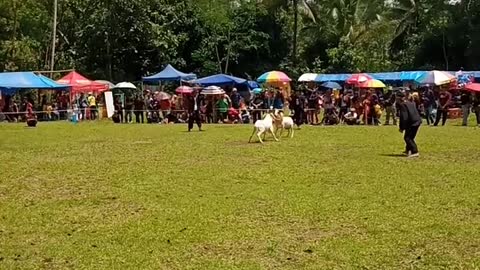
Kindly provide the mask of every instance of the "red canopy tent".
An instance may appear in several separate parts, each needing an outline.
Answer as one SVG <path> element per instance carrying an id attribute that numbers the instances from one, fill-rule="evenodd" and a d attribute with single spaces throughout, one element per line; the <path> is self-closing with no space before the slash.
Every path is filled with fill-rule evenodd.
<path id="1" fill-rule="evenodd" d="M 107 84 L 100 83 L 92 81 L 86 78 L 80 74 L 74 71 L 73 71 L 57 81 L 58 83 L 68 85 L 71 87 L 71 92 L 74 93 L 100 92 L 108 91 L 109 87 Z"/>

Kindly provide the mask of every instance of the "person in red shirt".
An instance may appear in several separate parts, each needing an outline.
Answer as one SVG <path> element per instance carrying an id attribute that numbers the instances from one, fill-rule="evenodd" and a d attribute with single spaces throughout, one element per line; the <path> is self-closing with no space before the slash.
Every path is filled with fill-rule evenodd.
<path id="1" fill-rule="evenodd" d="M 36 115 L 35 114 L 33 110 L 33 105 L 31 101 L 29 100 L 25 100 L 26 104 L 26 117 L 27 125 L 30 127 L 35 127 L 37 123 Z"/>
<path id="2" fill-rule="evenodd" d="M 237 122 L 241 121 L 240 114 L 238 110 L 232 107 L 228 109 L 228 116 L 229 120 L 233 123 L 237 123 Z"/>
<path id="3" fill-rule="evenodd" d="M 439 101 L 438 99 L 439 104 L 437 108 L 437 112 L 436 119 L 434 125 L 434 126 L 438 126 L 439 122 L 440 122 L 440 118 L 442 118 L 442 125 L 443 127 L 446 123 L 448 117 L 448 113 L 449 107 L 451 103 L 452 98 L 452 94 L 445 90 L 440 91 Z"/>

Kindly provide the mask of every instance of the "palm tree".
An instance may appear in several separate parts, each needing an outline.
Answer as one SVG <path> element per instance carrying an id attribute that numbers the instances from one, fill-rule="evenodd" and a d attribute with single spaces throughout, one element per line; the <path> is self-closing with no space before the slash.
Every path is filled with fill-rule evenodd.
<path id="1" fill-rule="evenodd" d="M 291 4 L 292 6 L 294 21 L 293 31 L 292 58 L 292 63 L 295 68 L 298 48 L 299 16 L 299 12 L 305 13 L 309 13 L 310 6 L 310 2 L 314 2 L 311 0 L 264 0 L 262 1 L 269 9 L 274 10 L 281 8 L 287 9 Z"/>
<path id="2" fill-rule="evenodd" d="M 311 0 L 307 5 L 308 9 L 304 9 L 304 16 L 309 22 L 303 30 L 308 31 L 315 31 L 332 37 L 337 40 L 347 38 L 353 44 L 359 38 L 367 32 L 372 24 L 376 23 L 382 20 L 381 12 L 383 1 L 377 0 L 335 0 L 331 1 L 325 0 L 318 0 L 313 3 Z"/>
<path id="3" fill-rule="evenodd" d="M 395 34 L 391 44 L 392 49 L 396 50 L 401 48 L 408 34 L 415 30 L 418 25 L 420 14 L 420 0 L 397 0 L 389 4 L 390 16 L 395 22 L 397 26 L 395 30 Z"/>

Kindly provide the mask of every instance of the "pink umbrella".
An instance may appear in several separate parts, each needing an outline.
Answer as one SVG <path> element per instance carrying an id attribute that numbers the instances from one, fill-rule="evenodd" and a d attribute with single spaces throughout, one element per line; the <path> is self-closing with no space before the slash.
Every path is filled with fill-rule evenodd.
<path id="1" fill-rule="evenodd" d="M 366 74 L 353 74 L 351 77 L 346 80 L 346 83 L 350 85 L 356 86 L 358 85 L 366 82 L 373 79 L 372 77 Z"/>
<path id="2" fill-rule="evenodd" d="M 167 100 L 171 99 L 171 96 L 167 93 L 163 92 L 160 92 L 156 93 L 156 99 L 160 101 L 163 100 Z"/>
<path id="3" fill-rule="evenodd" d="M 478 83 L 470 83 L 465 86 L 465 89 L 473 92 L 480 92 L 480 84 Z"/>
<path id="4" fill-rule="evenodd" d="M 181 86 L 177 88 L 175 92 L 180 95 L 188 95 L 192 93 L 193 92 L 193 88 L 186 86 Z"/>

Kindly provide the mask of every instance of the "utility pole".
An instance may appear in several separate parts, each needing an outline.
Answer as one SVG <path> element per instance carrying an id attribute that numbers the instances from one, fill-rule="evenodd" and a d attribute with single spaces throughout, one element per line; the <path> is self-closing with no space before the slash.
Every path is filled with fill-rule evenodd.
<path id="1" fill-rule="evenodd" d="M 52 42 L 51 61 L 50 67 L 51 71 L 54 71 L 55 57 L 56 38 L 57 26 L 57 14 L 58 0 L 54 0 L 54 12 L 52 32 L 53 32 L 52 37 L 53 35 Z M 52 75 L 53 77 L 53 72 Z"/>

